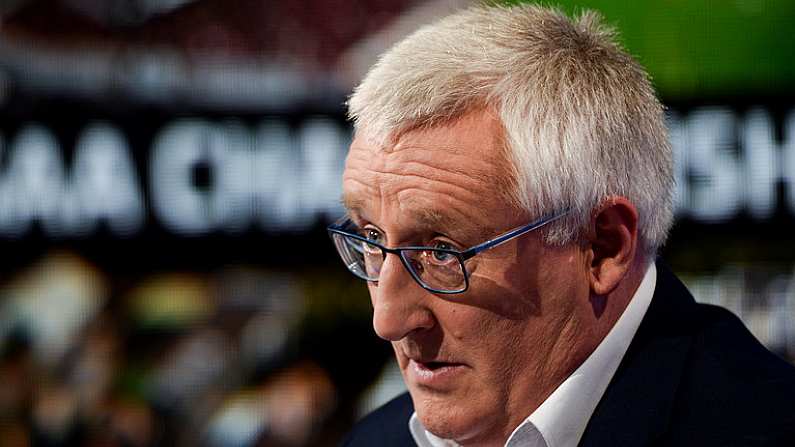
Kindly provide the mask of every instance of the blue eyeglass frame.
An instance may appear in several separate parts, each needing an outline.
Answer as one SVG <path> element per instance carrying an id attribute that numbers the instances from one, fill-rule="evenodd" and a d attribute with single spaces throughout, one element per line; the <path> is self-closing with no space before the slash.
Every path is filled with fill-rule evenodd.
<path id="1" fill-rule="evenodd" d="M 571 210 L 567 209 L 560 212 L 544 216 L 537 220 L 522 226 L 510 230 L 493 238 L 464 250 L 447 249 L 423 246 L 410 246 L 390 248 L 366 238 L 358 234 L 348 232 L 344 229 L 351 225 L 355 225 L 349 217 L 345 216 L 333 224 L 329 225 L 327 229 L 332 240 L 334 234 L 358 240 L 379 248 L 385 260 L 386 254 L 396 254 L 401 260 L 404 267 L 421 287 L 431 292 L 441 294 L 456 294 L 465 292 L 469 286 L 469 274 L 465 265 L 465 261 L 484 251 L 498 246 L 513 239 L 542 227 L 568 214 Z M 436 289 L 427 285 L 420 279 L 415 271 L 409 264 L 409 260 L 403 255 L 403 251 L 429 251 L 427 250 L 447 253 L 453 255 L 459 260 L 464 277 L 464 286 L 459 290 L 450 290 Z M 359 275 L 346 265 L 354 275 L 369 282 L 377 282 L 377 279 L 372 279 Z"/>

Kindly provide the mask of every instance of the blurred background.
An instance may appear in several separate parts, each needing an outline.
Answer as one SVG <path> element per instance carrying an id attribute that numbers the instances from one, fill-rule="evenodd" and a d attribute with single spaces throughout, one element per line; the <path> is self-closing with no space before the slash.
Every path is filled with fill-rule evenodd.
<path id="1" fill-rule="evenodd" d="M 341 170 L 351 132 L 342 102 L 380 53 L 415 28 L 471 3 L 464 0 L 281 1 L 227 0 L 1 0 L 0 13 L 0 446 L 334 446 L 358 417 L 404 389 L 387 345 L 372 334 L 366 288 L 343 268 L 323 228 L 343 212 L 339 203 Z M 620 29 L 622 43 L 648 68 L 669 112 L 669 125 L 676 156 L 677 222 L 663 256 L 701 301 L 722 304 L 740 316 L 761 341 L 784 358 L 795 360 L 795 41 L 795 4 L 791 0 L 665 1 L 556 1 L 569 13 L 595 7 Z"/>

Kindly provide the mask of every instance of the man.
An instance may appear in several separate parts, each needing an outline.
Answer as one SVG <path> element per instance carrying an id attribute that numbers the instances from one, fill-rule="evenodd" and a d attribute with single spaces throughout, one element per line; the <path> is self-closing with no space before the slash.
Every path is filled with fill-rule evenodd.
<path id="1" fill-rule="evenodd" d="M 375 333 L 392 344 L 409 391 L 367 417 L 354 430 L 345 445 L 496 446 L 795 445 L 795 375 L 793 368 L 761 347 L 734 316 L 719 308 L 696 304 L 680 282 L 654 258 L 672 222 L 672 161 L 662 110 L 643 69 L 615 43 L 613 33 L 591 12 L 573 21 L 557 11 L 536 6 L 470 8 L 417 31 L 383 55 L 348 102 L 356 128 L 342 180 L 348 216 L 329 228 L 338 250 L 350 271 L 369 282 Z"/>

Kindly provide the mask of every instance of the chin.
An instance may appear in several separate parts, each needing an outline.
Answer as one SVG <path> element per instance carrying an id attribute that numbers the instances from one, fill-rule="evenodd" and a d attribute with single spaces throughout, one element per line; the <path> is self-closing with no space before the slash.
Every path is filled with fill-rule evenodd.
<path id="1" fill-rule="evenodd" d="M 463 399 L 450 395 L 436 395 L 418 390 L 411 389 L 410 392 L 418 418 L 426 429 L 438 437 L 445 439 L 451 439 L 459 442 L 475 438 L 488 422 L 488 412 L 482 412 L 472 405 L 474 403 L 472 399 Z"/>

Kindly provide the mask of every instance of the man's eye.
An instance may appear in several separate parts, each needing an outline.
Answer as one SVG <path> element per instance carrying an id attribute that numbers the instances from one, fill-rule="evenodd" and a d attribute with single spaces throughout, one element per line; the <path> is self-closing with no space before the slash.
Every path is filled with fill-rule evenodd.
<path id="1" fill-rule="evenodd" d="M 453 249 L 452 245 L 446 242 L 442 241 L 435 241 L 432 243 L 432 247 L 435 248 L 446 250 L 447 249 Z"/>
<path id="2" fill-rule="evenodd" d="M 439 262 L 448 262 L 454 258 L 453 254 L 443 252 L 435 251 L 433 254 L 435 260 Z"/>
<path id="3" fill-rule="evenodd" d="M 380 232 L 374 229 L 370 228 L 367 228 L 363 230 L 363 236 L 369 240 L 377 243 L 381 243 L 382 239 L 382 236 Z"/>
<path id="4" fill-rule="evenodd" d="M 446 252 L 440 251 L 432 251 L 433 260 L 439 263 L 445 263 L 450 262 L 455 259 L 455 255 Z M 441 241 L 437 241 L 432 244 L 433 248 L 445 250 L 455 249 L 452 245 L 446 242 Z"/>

